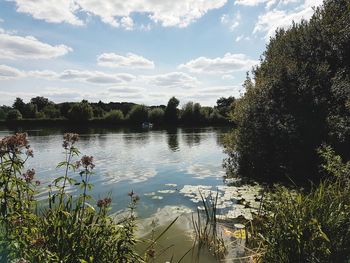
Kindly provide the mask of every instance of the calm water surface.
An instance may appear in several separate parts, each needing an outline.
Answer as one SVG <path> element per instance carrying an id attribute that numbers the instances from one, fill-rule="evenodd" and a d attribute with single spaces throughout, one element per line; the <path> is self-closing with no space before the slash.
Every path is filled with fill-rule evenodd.
<path id="1" fill-rule="evenodd" d="M 173 245 L 171 255 L 178 259 L 193 245 L 190 211 L 195 211 L 201 203 L 195 197 L 182 189 L 202 187 L 208 191 L 208 187 L 214 191 L 224 185 L 223 177 L 225 173 L 221 163 L 225 157 L 222 144 L 224 134 L 230 130 L 229 128 L 200 128 L 192 129 L 180 128 L 168 130 L 136 130 L 123 128 L 125 129 L 90 129 L 82 130 L 52 129 L 20 130 L 28 133 L 31 146 L 34 151 L 34 157 L 28 161 L 28 168 L 34 168 L 38 179 L 42 182 L 41 187 L 41 193 L 38 197 L 44 201 L 47 196 L 47 186 L 56 178 L 63 175 L 64 170 L 56 168 L 57 163 L 64 160 L 62 145 L 62 137 L 65 132 L 76 132 L 80 134 L 80 139 L 77 145 L 82 155 L 92 155 L 96 166 L 91 180 L 94 186 L 91 193 L 95 200 L 111 195 L 113 200 L 111 212 L 117 215 L 127 207 L 129 200 L 128 193 L 132 190 L 142 198 L 136 207 L 139 220 L 139 236 L 147 237 L 152 228 L 151 224 L 153 220 L 160 229 L 165 226 L 175 217 L 182 215 L 160 244 L 161 248 Z M 215 262 L 214 258 L 206 251 L 201 251 L 199 262 Z M 1 129 L 0 137 L 14 133 L 14 130 Z M 194 262 L 191 256 L 187 256 L 182 262 Z M 239 257 L 242 253 L 241 249 L 236 249 L 233 254 Z M 165 262 L 170 259 L 166 253 L 160 262 Z M 70 189 L 73 195 L 79 194 L 78 190 Z M 72 174 L 73 178 L 80 179 L 78 174 Z"/>

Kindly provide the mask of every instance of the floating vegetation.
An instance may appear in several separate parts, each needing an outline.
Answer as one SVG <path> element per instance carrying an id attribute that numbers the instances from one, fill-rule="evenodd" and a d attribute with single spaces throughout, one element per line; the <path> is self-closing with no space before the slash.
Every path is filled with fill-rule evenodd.
<path id="1" fill-rule="evenodd" d="M 177 191 L 173 190 L 159 190 L 156 192 L 163 194 L 167 194 L 174 193 Z"/>
<path id="2" fill-rule="evenodd" d="M 173 187 L 177 187 L 177 184 L 173 183 L 168 183 L 164 185 L 166 186 Z"/>
<path id="3" fill-rule="evenodd" d="M 189 200 L 196 204 L 202 202 L 202 198 L 201 195 L 206 196 L 210 196 L 213 192 L 217 192 L 216 208 L 218 212 L 216 216 L 218 220 L 239 219 L 252 220 L 252 213 L 257 213 L 260 205 L 261 195 L 262 190 L 261 186 L 257 185 L 246 185 L 238 187 L 230 186 L 218 186 L 215 190 L 215 188 L 211 186 L 201 185 L 184 185 L 182 189 L 179 192 L 190 199 Z M 203 210 L 205 207 L 198 206 L 199 210 Z"/>

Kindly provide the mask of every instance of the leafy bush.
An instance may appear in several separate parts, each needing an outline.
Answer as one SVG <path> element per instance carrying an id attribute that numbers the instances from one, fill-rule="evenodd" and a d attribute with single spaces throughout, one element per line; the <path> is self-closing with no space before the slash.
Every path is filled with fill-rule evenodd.
<path id="1" fill-rule="evenodd" d="M 22 119 L 22 115 L 18 110 L 14 109 L 12 110 L 11 110 L 7 113 L 6 120 L 10 120 L 9 121 L 13 120 L 17 120 Z"/>
<path id="2" fill-rule="evenodd" d="M 158 124 L 162 123 L 164 119 L 164 115 L 165 113 L 163 109 L 159 108 L 155 108 L 149 111 L 149 121 L 153 123 Z"/>
<path id="3" fill-rule="evenodd" d="M 93 116 L 93 110 L 90 104 L 84 101 L 83 102 L 74 104 L 70 110 L 68 115 L 69 119 L 76 121 L 86 121 L 92 118 Z"/>
<path id="4" fill-rule="evenodd" d="M 148 108 L 144 105 L 136 105 L 134 106 L 133 106 L 129 113 L 128 112 L 127 118 L 131 123 L 136 124 L 140 124 L 148 120 Z"/>
<path id="5" fill-rule="evenodd" d="M 59 118 L 61 114 L 59 109 L 53 104 L 49 104 L 43 108 L 42 111 L 45 115 L 46 117 L 51 119 L 58 118 Z"/>
<path id="6" fill-rule="evenodd" d="M 120 123 L 124 120 L 124 116 L 122 111 L 118 110 L 113 110 L 105 114 L 104 119 L 108 121 L 108 122 L 115 123 Z"/>
<path id="7" fill-rule="evenodd" d="M 309 193 L 299 190 L 290 190 L 281 186 L 277 186 L 264 203 L 263 213 L 254 219 L 252 228 L 254 240 L 251 246 L 259 247 L 258 254 L 262 254 L 262 262 L 332 262 L 337 263 L 350 261 L 350 161 L 344 164 L 339 156 L 335 155 L 334 151 L 329 147 L 325 147 L 320 152 L 322 157 L 325 161 L 324 168 L 327 173 L 333 177 L 324 180 L 318 185 L 313 186 Z"/>
<path id="8" fill-rule="evenodd" d="M 29 143 L 26 134 L 17 134 L 6 137 L 0 141 L 0 199 L 1 203 L 0 214 L 0 262 L 125 262 L 134 262 L 139 258 L 134 252 L 134 245 L 136 241 L 134 236 L 135 222 L 134 209 L 138 198 L 133 192 L 129 194 L 131 200 L 129 208 L 129 214 L 120 222 L 115 222 L 107 215 L 112 201 L 109 197 L 99 200 L 94 207 L 92 198 L 88 193 L 92 186 L 90 182 L 94 167 L 92 156 L 83 156 L 78 162 L 76 159 L 80 153 L 75 145 L 79 138 L 77 134 L 65 134 L 63 144 L 66 159 L 58 165 L 64 172 L 62 176 L 55 179 L 49 187 L 48 198 L 48 207 L 39 212 L 37 202 L 35 198 L 36 186 L 41 183 L 35 180 L 35 172 L 32 168 L 23 173 L 24 166 L 29 157 L 33 157 L 33 152 L 29 147 Z M 77 188 L 78 197 L 74 197 L 67 191 L 68 188 Z M 78 172 L 80 176 L 78 181 L 69 175 L 73 172 Z"/>

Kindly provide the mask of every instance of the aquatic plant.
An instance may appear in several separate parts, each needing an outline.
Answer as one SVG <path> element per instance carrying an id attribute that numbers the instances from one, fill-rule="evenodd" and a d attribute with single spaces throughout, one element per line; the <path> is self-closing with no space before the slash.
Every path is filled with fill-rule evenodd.
<path id="1" fill-rule="evenodd" d="M 215 256 L 219 258 L 223 258 L 227 251 L 227 247 L 226 246 L 223 238 L 220 234 L 218 230 L 217 215 L 217 207 L 218 192 L 214 198 L 211 194 L 207 197 L 204 197 L 200 191 L 202 203 L 204 207 L 204 214 L 197 208 L 197 219 L 192 214 L 192 222 L 195 233 L 195 245 L 198 245 L 199 250 L 204 247 L 208 248 Z"/>

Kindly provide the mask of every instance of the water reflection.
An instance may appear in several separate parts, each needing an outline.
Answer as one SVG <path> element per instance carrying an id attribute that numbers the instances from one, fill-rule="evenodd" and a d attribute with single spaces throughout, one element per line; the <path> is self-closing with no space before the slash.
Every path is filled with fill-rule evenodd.
<path id="1" fill-rule="evenodd" d="M 179 132 L 177 128 L 171 128 L 173 129 L 168 129 L 166 130 L 167 140 L 168 145 L 169 149 L 175 152 L 180 150 L 179 147 L 179 136 L 178 134 Z"/>

